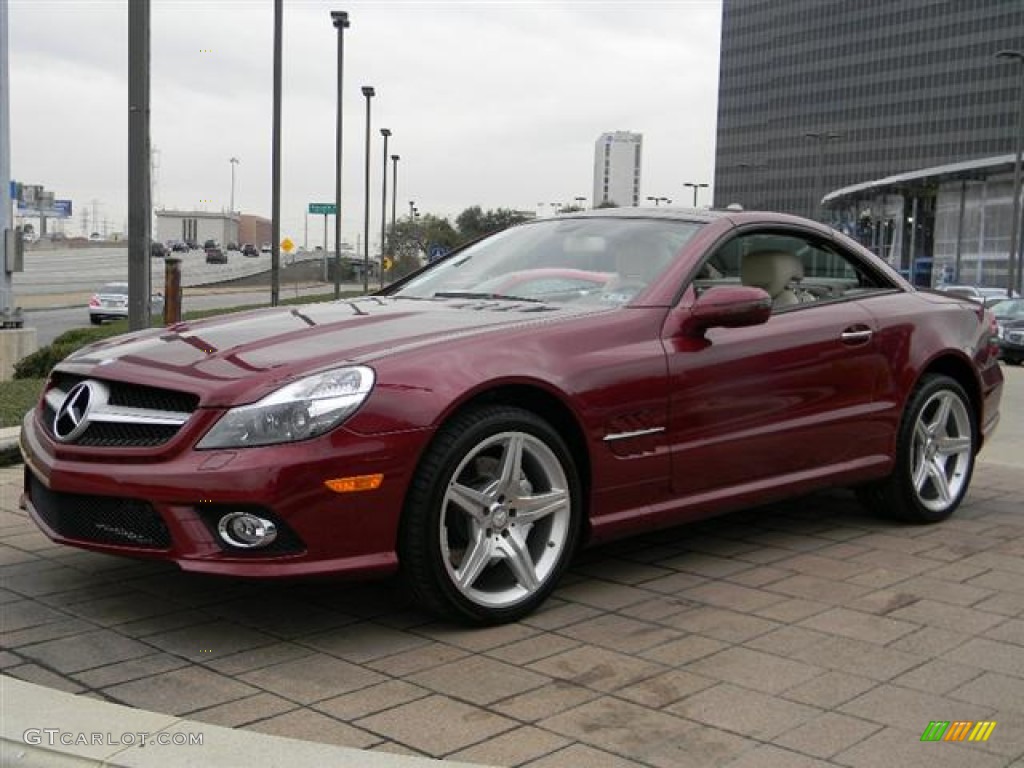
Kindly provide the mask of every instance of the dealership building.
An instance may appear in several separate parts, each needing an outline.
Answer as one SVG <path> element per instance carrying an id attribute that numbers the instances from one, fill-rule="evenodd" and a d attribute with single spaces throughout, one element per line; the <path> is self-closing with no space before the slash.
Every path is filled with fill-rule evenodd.
<path id="1" fill-rule="evenodd" d="M 714 205 L 778 210 L 822 219 L 853 235 L 922 284 L 953 280 L 1000 287 L 1006 285 L 1013 203 L 1012 184 L 1018 120 L 1024 94 L 1024 3 L 1019 0 L 860 0 L 856 3 L 816 0 L 723 0 Z M 996 56 L 1007 49 L 1022 56 Z"/>

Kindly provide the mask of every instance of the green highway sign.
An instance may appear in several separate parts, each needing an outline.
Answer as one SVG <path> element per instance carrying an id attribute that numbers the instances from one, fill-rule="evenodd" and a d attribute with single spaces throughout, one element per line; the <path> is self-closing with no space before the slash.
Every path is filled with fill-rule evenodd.
<path id="1" fill-rule="evenodd" d="M 308 214 L 327 215 L 336 215 L 336 205 L 333 203 L 308 203 Z"/>

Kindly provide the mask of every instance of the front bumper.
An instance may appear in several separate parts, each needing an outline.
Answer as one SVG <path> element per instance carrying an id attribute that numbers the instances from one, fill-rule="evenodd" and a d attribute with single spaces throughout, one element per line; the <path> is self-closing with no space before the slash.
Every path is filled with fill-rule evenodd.
<path id="1" fill-rule="evenodd" d="M 197 437 L 194 429 L 156 450 L 129 451 L 57 445 L 41 426 L 34 411 L 26 415 L 19 441 L 26 468 L 23 501 L 34 521 L 55 542 L 106 553 L 176 562 L 183 570 L 236 576 L 269 578 L 334 574 L 383 574 L 397 569 L 396 540 L 405 491 L 419 455 L 429 435 L 425 430 L 363 437 L 340 428 L 318 439 L 286 445 L 236 450 L 196 451 L 190 447 Z M 265 550 L 232 548 L 218 536 L 216 524 L 221 515 L 240 510 L 264 514 L 279 523 L 284 536 Z M 338 494 L 323 483 L 334 478 L 382 473 L 385 481 L 376 490 Z"/>

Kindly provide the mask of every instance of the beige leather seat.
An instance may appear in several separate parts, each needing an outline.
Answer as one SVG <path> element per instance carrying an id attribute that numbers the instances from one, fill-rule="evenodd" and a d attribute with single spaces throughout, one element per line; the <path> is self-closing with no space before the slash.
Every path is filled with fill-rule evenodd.
<path id="1" fill-rule="evenodd" d="M 795 254 L 779 251 L 757 251 L 743 256 L 741 264 L 741 281 L 743 285 L 762 288 L 772 297 L 773 307 L 783 307 L 801 303 L 801 299 L 794 290 L 794 284 L 804 277 L 803 264 Z"/>

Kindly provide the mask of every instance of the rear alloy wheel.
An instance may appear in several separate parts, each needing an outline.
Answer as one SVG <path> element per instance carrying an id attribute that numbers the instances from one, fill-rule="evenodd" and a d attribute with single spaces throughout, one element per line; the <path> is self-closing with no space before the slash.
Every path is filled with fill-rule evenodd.
<path id="1" fill-rule="evenodd" d="M 464 413 L 443 427 L 423 460 L 413 484 L 402 527 L 401 555 L 404 578 L 420 604 L 434 612 L 479 625 L 514 621 L 535 609 L 552 591 L 575 549 L 580 527 L 580 490 L 574 463 L 561 437 L 544 421 L 529 411 L 503 406 L 490 406 Z"/>
<path id="2" fill-rule="evenodd" d="M 861 491 L 860 496 L 871 508 L 909 522 L 930 523 L 947 519 L 960 504 L 967 491 L 972 474 L 977 446 L 976 418 L 964 389 L 954 379 L 941 375 L 927 375 L 911 396 L 901 424 L 897 447 L 896 466 L 892 475 L 881 483 Z"/>

